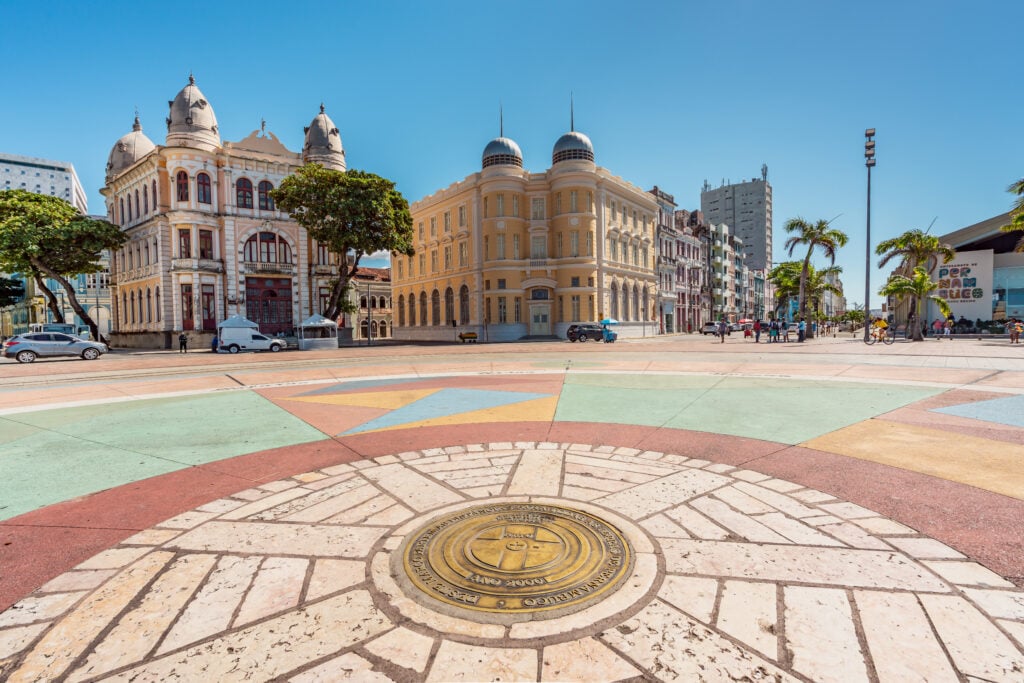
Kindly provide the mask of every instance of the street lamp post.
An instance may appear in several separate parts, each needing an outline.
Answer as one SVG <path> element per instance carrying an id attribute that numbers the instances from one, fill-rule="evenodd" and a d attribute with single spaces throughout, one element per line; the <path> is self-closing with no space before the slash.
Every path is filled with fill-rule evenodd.
<path id="1" fill-rule="evenodd" d="M 871 170 L 875 165 L 875 144 L 874 137 L 876 132 L 874 128 L 865 129 L 865 144 L 864 153 L 867 172 L 867 206 L 866 229 L 865 305 L 864 333 L 864 340 L 868 342 L 870 331 L 869 322 L 870 304 L 871 235 Z"/>

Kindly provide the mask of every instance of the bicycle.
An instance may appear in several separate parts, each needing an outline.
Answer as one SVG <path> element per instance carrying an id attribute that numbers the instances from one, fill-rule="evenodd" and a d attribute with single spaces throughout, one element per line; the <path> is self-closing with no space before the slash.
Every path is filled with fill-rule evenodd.
<path id="1" fill-rule="evenodd" d="M 884 328 L 874 327 L 864 341 L 866 344 L 871 345 L 879 341 L 887 345 L 893 344 L 895 340 L 895 329 L 891 327 Z"/>

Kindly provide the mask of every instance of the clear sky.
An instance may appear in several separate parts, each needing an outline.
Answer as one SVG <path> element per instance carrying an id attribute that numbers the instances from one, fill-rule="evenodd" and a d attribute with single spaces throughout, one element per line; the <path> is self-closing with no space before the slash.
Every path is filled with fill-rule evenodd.
<path id="1" fill-rule="evenodd" d="M 310 2 L 37 2 L 0 0 L 0 61 L 5 71 L 0 117 L 0 151 L 73 162 L 88 194 L 91 213 L 101 213 L 105 161 L 114 142 L 130 129 L 136 106 L 147 136 L 162 144 L 168 103 L 186 83 L 190 70 L 215 111 L 223 140 L 240 140 L 266 120 L 268 129 L 296 152 L 322 100 L 341 133 L 349 166 L 390 177 L 411 203 L 480 169 L 482 148 L 498 133 L 499 102 L 504 108 L 505 134 L 520 143 L 528 170 L 547 169 L 553 143 L 569 126 L 569 94 L 574 92 L 576 128 L 593 139 L 597 164 L 646 189 L 656 185 L 675 196 L 680 208 L 699 208 L 701 186 L 757 177 L 766 163 L 774 192 L 775 261 L 785 260 L 783 225 L 788 218 L 830 219 L 851 238 L 839 255 L 848 302 L 864 302 L 866 172 L 863 161 L 863 129 L 875 126 L 878 164 L 872 175 L 872 243 L 917 226 L 941 235 L 1009 210 L 1008 184 L 1023 176 L 1022 93 L 1018 71 L 1024 1 L 839 1 L 559 1 Z M 883 275 L 872 272 L 873 307 Z"/>

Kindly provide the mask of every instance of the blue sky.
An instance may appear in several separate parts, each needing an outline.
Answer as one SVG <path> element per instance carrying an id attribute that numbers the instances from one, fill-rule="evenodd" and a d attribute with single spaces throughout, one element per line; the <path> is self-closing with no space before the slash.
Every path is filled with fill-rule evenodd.
<path id="1" fill-rule="evenodd" d="M 527 169 L 547 169 L 553 143 L 569 126 L 569 92 L 575 93 L 576 128 L 594 140 L 597 164 L 646 189 L 656 184 L 674 195 L 681 208 L 699 208 L 701 186 L 757 177 L 764 162 L 774 189 L 776 261 L 785 259 L 783 225 L 788 218 L 830 219 L 851 238 L 839 256 L 849 302 L 864 301 L 866 171 L 863 162 L 863 130 L 875 126 L 878 164 L 872 174 L 872 243 L 918 226 L 942 234 L 1007 211 L 1012 201 L 1005 187 L 1024 175 L 1021 87 L 1015 78 L 1024 3 L 1007 1 L 709 2 L 483 2 L 274 2 L 172 4 L 151 2 L 0 2 L 0 61 L 5 67 L 4 99 L 0 111 L 0 151 L 73 162 L 88 193 L 91 212 L 101 213 L 104 165 L 112 144 L 129 129 L 137 105 L 146 134 L 161 144 L 168 101 L 185 85 L 190 70 L 216 112 L 223 140 L 241 140 L 262 121 L 291 149 L 301 149 L 302 133 L 323 101 L 341 133 L 349 165 L 390 177 L 411 202 L 479 170 L 482 149 L 498 132 L 498 102 L 504 106 L 505 134 L 520 143 Z M 872 272 L 872 291 L 883 275 Z"/>

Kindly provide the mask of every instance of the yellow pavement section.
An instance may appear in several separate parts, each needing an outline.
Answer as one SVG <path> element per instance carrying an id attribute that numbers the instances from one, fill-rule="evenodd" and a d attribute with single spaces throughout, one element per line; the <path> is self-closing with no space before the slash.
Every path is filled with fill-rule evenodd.
<path id="1" fill-rule="evenodd" d="M 810 448 L 883 464 L 938 477 L 1024 500 L 1024 446 L 918 426 L 874 419 L 844 428 L 806 442 L 800 445 Z"/>
<path id="2" fill-rule="evenodd" d="M 291 400 L 312 403 L 345 406 L 353 406 L 394 410 L 398 409 L 438 392 L 442 388 L 431 388 L 429 389 L 390 391 L 317 395 L 291 398 L 285 400 Z"/>
<path id="3" fill-rule="evenodd" d="M 553 421 L 559 398 L 557 395 L 512 404 L 433 418 L 383 427 L 379 429 L 360 431 L 360 434 L 428 426 L 442 426 L 498 422 L 543 421 Z"/>

